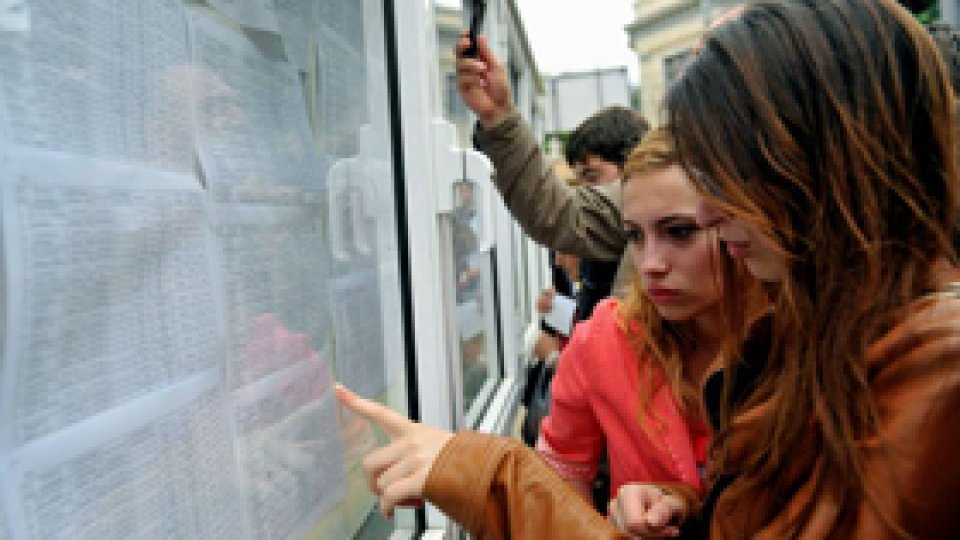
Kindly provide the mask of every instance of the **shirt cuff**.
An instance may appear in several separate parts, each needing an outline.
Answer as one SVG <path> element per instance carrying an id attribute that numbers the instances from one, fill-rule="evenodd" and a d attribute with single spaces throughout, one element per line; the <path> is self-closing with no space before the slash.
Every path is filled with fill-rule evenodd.
<path id="1" fill-rule="evenodd" d="M 522 120 L 518 111 L 514 109 L 504 117 L 502 121 L 494 127 L 490 129 L 484 129 L 478 120 L 475 124 L 475 128 L 473 137 L 475 146 L 480 148 L 495 141 L 502 140 L 509 138 L 511 131 L 517 128 Z"/>

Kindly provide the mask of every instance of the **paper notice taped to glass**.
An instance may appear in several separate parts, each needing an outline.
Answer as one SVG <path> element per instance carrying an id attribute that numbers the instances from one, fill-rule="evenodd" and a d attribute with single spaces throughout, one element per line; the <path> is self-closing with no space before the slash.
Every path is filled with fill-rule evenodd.
<path id="1" fill-rule="evenodd" d="M 544 321 L 547 325 L 565 336 L 569 336 L 571 334 L 576 303 L 574 299 L 566 296 L 557 294 L 553 299 L 552 310 L 544 316 Z"/>

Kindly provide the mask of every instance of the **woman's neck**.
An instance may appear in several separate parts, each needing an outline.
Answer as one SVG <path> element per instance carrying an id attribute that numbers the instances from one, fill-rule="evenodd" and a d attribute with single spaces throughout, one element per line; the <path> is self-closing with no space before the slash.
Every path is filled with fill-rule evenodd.
<path id="1" fill-rule="evenodd" d="M 685 360 L 684 365 L 686 374 L 692 382 L 699 386 L 706 371 L 713 362 L 719 352 L 723 335 L 722 314 L 719 309 L 714 309 L 694 317 L 691 321 L 695 346 L 690 358 Z"/>
<path id="2" fill-rule="evenodd" d="M 696 316 L 691 320 L 693 332 L 697 345 L 697 349 L 717 350 L 723 338 L 723 315 L 718 307 L 707 311 Z"/>

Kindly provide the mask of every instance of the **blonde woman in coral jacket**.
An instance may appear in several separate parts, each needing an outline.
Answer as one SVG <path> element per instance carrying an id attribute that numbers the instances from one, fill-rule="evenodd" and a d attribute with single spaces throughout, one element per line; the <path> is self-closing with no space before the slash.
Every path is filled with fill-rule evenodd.
<path id="1" fill-rule="evenodd" d="M 700 197 L 677 160 L 671 133 L 662 127 L 650 131 L 624 162 L 623 226 L 635 270 L 626 300 L 609 299 L 598 305 L 591 318 L 578 324 L 560 359 L 552 382 L 550 411 L 543 421 L 536 451 L 588 501 L 601 458 L 606 451 L 610 472 L 610 498 L 623 484 L 641 482 L 702 490 L 708 440 L 706 418 L 700 405 L 699 388 L 710 364 L 714 362 L 728 329 L 724 323 L 724 302 L 736 297 L 735 305 L 759 314 L 766 309 L 765 297 L 758 283 L 721 251 L 713 230 L 705 230 L 696 223 Z"/>

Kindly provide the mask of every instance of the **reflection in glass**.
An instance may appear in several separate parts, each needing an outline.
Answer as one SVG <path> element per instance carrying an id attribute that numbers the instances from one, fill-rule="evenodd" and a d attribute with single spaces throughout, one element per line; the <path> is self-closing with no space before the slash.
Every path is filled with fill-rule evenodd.
<path id="1" fill-rule="evenodd" d="M 455 56 L 454 52 L 456 44 L 465 25 L 464 16 L 464 3 L 459 0 L 437 0 L 433 6 L 435 23 L 437 31 L 436 51 L 438 59 L 439 88 L 434 97 L 438 100 L 434 110 L 439 111 L 447 121 L 455 126 L 459 145 L 466 148 L 472 147 L 471 135 L 472 129 L 471 114 L 461 98 L 456 87 Z"/>
<path id="2" fill-rule="evenodd" d="M 495 353 L 490 328 L 490 322 L 493 315 L 491 277 L 488 251 L 480 251 L 479 239 L 481 235 L 482 225 L 477 209 L 477 187 L 471 182 L 465 181 L 454 184 L 454 209 L 450 216 L 453 266 L 454 273 L 457 322 L 462 368 L 464 407 L 468 411 L 492 374 L 490 358 Z"/>

